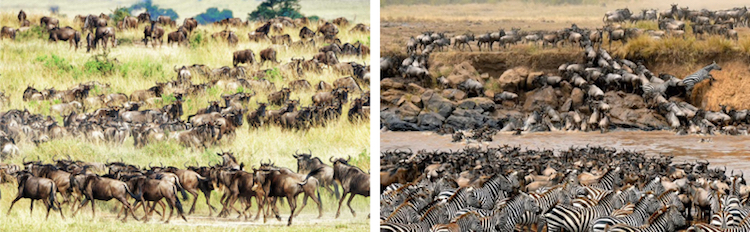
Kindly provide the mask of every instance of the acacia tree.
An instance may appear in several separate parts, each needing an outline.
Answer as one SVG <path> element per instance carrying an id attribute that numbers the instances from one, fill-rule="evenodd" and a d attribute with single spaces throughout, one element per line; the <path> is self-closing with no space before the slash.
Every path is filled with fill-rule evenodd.
<path id="1" fill-rule="evenodd" d="M 304 17 L 299 11 L 301 7 L 299 4 L 299 0 L 265 0 L 252 12 L 248 14 L 248 19 L 256 21 L 261 20 L 265 20 L 273 18 L 279 16 L 283 16 L 293 18 L 299 18 Z"/>

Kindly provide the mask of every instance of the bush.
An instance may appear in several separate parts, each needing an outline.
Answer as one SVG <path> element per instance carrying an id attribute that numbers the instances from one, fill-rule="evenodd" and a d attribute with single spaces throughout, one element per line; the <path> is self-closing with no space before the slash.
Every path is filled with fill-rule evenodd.
<path id="1" fill-rule="evenodd" d="M 152 4 L 152 0 L 145 0 L 133 5 L 129 9 L 129 11 L 144 9 L 151 15 L 151 20 L 155 20 L 162 15 L 171 17 L 172 20 L 177 20 L 179 17 L 177 13 L 173 9 L 167 8 L 161 8 L 157 5 Z"/>
<path id="2" fill-rule="evenodd" d="M 58 56 L 54 54 L 53 54 L 49 56 L 45 55 L 39 56 L 34 60 L 41 63 L 42 63 L 42 65 L 48 69 L 53 70 L 58 70 L 66 72 L 69 72 L 73 70 L 73 66 L 63 58 Z"/>
<path id="3" fill-rule="evenodd" d="M 284 16 L 289 17 L 294 19 L 304 17 L 299 11 L 301 7 L 299 4 L 299 0 L 266 0 L 261 3 L 254 11 L 248 14 L 248 20 L 259 21 L 270 19 L 279 16 Z"/>
<path id="4" fill-rule="evenodd" d="M 196 30 L 193 34 L 194 35 L 189 38 L 189 44 L 191 48 L 196 48 L 204 46 L 207 42 L 208 40 L 206 36 L 204 35 L 204 31 L 200 30 Z"/>
<path id="5" fill-rule="evenodd" d="M 84 64 L 83 69 L 86 73 L 91 74 L 97 74 L 106 75 L 110 74 L 115 70 L 117 65 L 115 60 L 109 58 L 107 53 L 109 52 L 105 51 L 101 54 L 93 55 L 91 59 Z"/>
<path id="6" fill-rule="evenodd" d="M 23 32 L 19 32 L 16 39 L 19 41 L 25 41 L 33 39 L 38 39 L 45 40 L 49 38 L 49 34 L 42 27 L 37 25 L 33 25 L 27 30 Z M 81 38 L 84 39 L 86 38 Z"/>

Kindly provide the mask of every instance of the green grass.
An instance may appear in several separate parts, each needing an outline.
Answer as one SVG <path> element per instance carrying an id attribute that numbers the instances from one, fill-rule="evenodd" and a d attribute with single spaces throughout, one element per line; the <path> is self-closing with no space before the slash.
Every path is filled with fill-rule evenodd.
<path id="1" fill-rule="evenodd" d="M 231 66 L 232 52 L 248 48 L 258 52 L 272 45 L 267 42 L 248 42 L 247 33 L 257 27 L 234 29 L 240 39 L 238 47 L 230 47 L 223 41 L 213 41 L 209 34 L 222 31 L 224 27 L 202 26 L 191 36 L 191 45 L 187 47 L 169 46 L 165 44 L 160 48 L 144 47 L 141 41 L 143 24 L 136 30 L 117 31 L 117 37 L 121 44 L 104 55 L 101 51 L 85 52 L 85 40 L 76 52 L 66 42 L 48 43 L 46 33 L 37 31 L 33 28 L 16 41 L 0 40 L 0 78 L 3 82 L 0 90 L 11 96 L 9 101 L 0 110 L 27 109 L 33 113 L 50 114 L 49 108 L 60 101 L 22 101 L 22 92 L 28 85 L 40 89 L 54 87 L 58 90 L 68 89 L 79 83 L 93 81 L 110 84 L 109 88 L 92 90 L 91 94 L 124 93 L 128 95 L 136 90 L 149 88 L 156 82 L 169 81 L 177 77 L 172 67 L 185 65 L 204 64 L 212 68 Z M 36 146 L 29 141 L 18 141 L 20 155 L 2 161 L 6 163 L 20 164 L 23 157 L 51 162 L 53 158 L 70 155 L 73 159 L 95 162 L 121 160 L 141 166 L 164 164 L 180 167 L 186 162 L 204 165 L 221 161 L 216 152 L 233 151 L 239 162 L 245 163 L 247 171 L 261 161 L 270 159 L 278 165 L 296 170 L 296 161 L 291 155 L 297 151 L 311 150 L 314 155 L 327 162 L 329 157 L 352 157 L 352 163 L 365 170 L 369 171 L 369 139 L 370 127 L 368 122 L 350 123 L 344 114 L 339 120 L 332 122 L 326 127 L 314 127 L 307 131 L 283 131 L 276 126 L 250 130 L 247 125 L 237 129 L 236 137 L 206 150 L 196 150 L 185 148 L 170 140 L 151 144 L 139 149 L 134 148 L 132 137 L 127 139 L 123 145 L 89 143 L 83 138 L 66 137 Z M 91 221 L 90 206 L 75 218 L 70 218 L 69 206 L 64 206 L 67 219 L 61 220 L 58 214 L 52 214 L 47 223 L 41 223 L 44 219 L 43 206 L 38 202 L 33 216 L 28 216 L 29 200 L 17 202 L 9 217 L 0 216 L 0 231 L 110 231 L 119 230 L 142 231 L 196 231 L 214 229 L 217 225 L 219 230 L 329 231 L 333 229 L 347 231 L 362 231 L 368 229 L 369 198 L 355 197 L 352 205 L 359 214 L 353 219 L 345 206 L 339 219 L 334 219 L 337 202 L 323 189 L 324 218 L 317 221 L 317 207 L 311 200 L 292 227 L 287 228 L 284 222 L 269 221 L 266 225 L 261 222 L 245 224 L 234 222 L 225 225 L 223 220 L 203 220 L 195 217 L 209 215 L 202 193 L 198 200 L 196 214 L 188 217 L 189 226 L 174 218 L 171 224 L 165 225 L 155 220 L 148 224 L 132 221 L 122 223 L 114 219 L 112 211 L 118 204 L 97 202 L 97 218 Z M 206 106 L 208 101 L 219 100 L 222 94 L 252 91 L 248 89 L 226 89 L 214 87 L 202 94 L 185 97 L 183 119 Z M 284 63 L 295 57 L 311 58 L 318 49 L 296 49 L 276 46 L 278 59 Z M 269 69 L 277 88 L 293 80 L 292 75 L 279 70 L 274 63 L 247 69 L 250 76 L 255 70 Z M 5 213 L 16 193 L 15 184 L 0 184 L 3 197 L 0 201 L 0 213 Z M 309 74 L 305 78 L 313 84 L 323 81 L 331 83 L 342 76 L 329 69 L 318 75 Z M 347 28 L 342 28 L 339 36 L 344 42 L 369 41 L 369 35 L 360 33 L 350 34 Z M 16 25 L 16 12 L 1 12 L 0 25 Z M 304 106 L 311 104 L 312 91 L 291 93 L 293 99 L 299 98 Z M 256 108 L 256 102 L 266 102 L 268 91 L 258 91 L 247 107 L 252 110 Z M 175 101 L 171 90 L 167 89 L 155 108 Z M 346 56 L 339 59 L 343 62 L 353 61 L 369 64 L 369 56 L 360 57 Z M 219 207 L 220 192 L 214 191 L 211 201 L 213 205 Z M 196 84 L 209 81 L 194 74 L 192 81 Z M 72 19 L 61 19 L 61 26 L 73 25 Z M 282 218 L 288 215 L 288 207 L 286 203 L 281 208 Z M 297 40 L 296 28 L 284 32 L 292 35 L 293 40 Z M 40 15 L 30 14 L 30 20 L 38 22 Z M 62 124 L 60 114 L 52 116 Z M 182 204 L 189 210 L 190 200 Z M 176 30 L 168 27 L 167 32 Z"/>

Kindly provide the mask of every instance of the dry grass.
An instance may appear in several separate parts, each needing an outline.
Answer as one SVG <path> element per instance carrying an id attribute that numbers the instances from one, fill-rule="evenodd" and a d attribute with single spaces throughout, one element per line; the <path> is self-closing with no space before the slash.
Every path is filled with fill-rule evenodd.
<path id="1" fill-rule="evenodd" d="M 229 47 L 222 41 L 212 41 L 209 34 L 225 28 L 201 25 L 191 38 L 200 34 L 207 40 L 190 47 L 166 46 L 155 49 L 144 47 L 139 41 L 142 36 L 142 24 L 138 30 L 117 31 L 117 37 L 123 44 L 111 50 L 108 57 L 117 59 L 117 65 L 111 73 L 88 72 L 84 67 L 94 53 L 87 54 L 84 48 L 74 52 L 67 43 L 47 43 L 46 34 L 19 36 L 18 41 L 0 40 L 0 73 L 3 84 L 0 90 L 10 96 L 10 103 L 1 107 L 2 111 L 27 108 L 34 113 L 49 114 L 49 106 L 55 102 L 22 102 L 22 92 L 29 84 L 38 88 L 55 87 L 59 90 L 69 88 L 77 83 L 95 81 L 112 84 L 110 89 L 95 89 L 92 94 L 119 92 L 129 94 L 138 89 L 145 89 L 157 82 L 168 81 L 176 77 L 173 66 L 201 64 L 214 68 L 231 65 L 232 51 L 249 48 L 257 52 L 271 46 L 268 42 L 255 43 L 248 41 L 246 33 L 257 27 L 234 29 L 240 38 L 239 47 Z M 276 126 L 251 130 L 246 125 L 238 129 L 236 137 L 206 150 L 194 150 L 182 147 L 173 141 L 154 143 L 139 149 L 134 148 L 132 138 L 128 138 L 123 145 L 90 143 L 80 138 L 68 138 L 52 141 L 38 146 L 26 141 L 19 141 L 20 155 L 2 162 L 20 164 L 23 157 L 50 162 L 54 156 L 70 155 L 74 159 L 95 162 L 120 159 L 137 165 L 160 164 L 182 167 L 184 162 L 206 164 L 219 162 L 216 152 L 231 150 L 248 168 L 262 161 L 270 159 L 280 166 L 296 169 L 296 162 L 291 155 L 298 150 L 311 150 L 314 155 L 326 161 L 330 157 L 352 156 L 353 164 L 365 170 L 369 170 L 369 122 L 350 123 L 345 116 L 325 127 L 318 127 L 305 131 L 283 131 Z M 338 202 L 324 191 L 322 195 L 324 204 L 324 219 L 315 220 L 316 208 L 312 202 L 290 228 L 284 227 L 285 223 L 246 223 L 193 217 L 208 215 L 208 210 L 200 195 L 196 214 L 188 218 L 191 224 L 186 226 L 176 221 L 168 226 L 158 223 L 145 224 L 136 222 L 118 223 L 110 214 L 116 203 L 97 204 L 97 219 L 90 221 L 90 211 L 86 211 L 75 218 L 62 220 L 56 215 L 50 216 L 50 222 L 39 228 L 34 225 L 43 219 L 41 203 L 32 217 L 28 216 L 28 200 L 23 200 L 16 204 L 10 216 L 0 219 L 0 231 L 21 231 L 33 228 L 38 231 L 67 230 L 76 231 L 125 230 L 144 231 L 159 230 L 200 231 L 218 225 L 228 226 L 222 230 L 250 230 L 317 231 L 332 230 L 359 231 L 367 229 L 368 222 L 363 216 L 369 212 L 369 198 L 356 197 L 352 205 L 360 214 L 354 219 L 345 209 L 340 219 L 332 219 Z M 207 104 L 208 100 L 218 100 L 220 95 L 240 91 L 251 92 L 247 89 L 232 89 L 210 88 L 203 94 L 187 97 L 184 104 L 185 118 Z M 276 46 L 279 61 L 285 62 L 294 57 L 311 58 L 317 49 L 295 49 Z M 369 46 L 369 35 L 364 33 L 349 33 L 347 28 L 342 28 L 339 37 L 346 42 L 360 41 Z M 319 81 L 332 82 L 342 76 L 329 69 L 318 75 L 310 75 L 305 78 L 315 85 Z M 4 211 L 16 193 L 14 184 L 2 184 L 0 188 L 4 196 L 0 202 Z M 0 25 L 17 26 L 16 12 L 1 12 Z M 292 98 L 299 98 L 304 106 L 310 104 L 313 91 L 292 93 Z M 258 91 L 248 107 L 255 110 L 257 101 L 265 103 L 267 92 Z M 359 57 L 340 57 L 341 62 L 350 61 L 369 64 L 369 56 Z M 279 87 L 294 79 L 285 72 L 274 80 Z M 268 64 L 248 68 L 249 76 L 259 69 L 276 68 L 275 64 Z M 211 203 L 219 207 L 220 193 L 214 191 Z M 61 26 L 74 25 L 71 19 L 61 19 Z M 194 76 L 193 83 L 202 83 L 208 80 Z M 296 30 L 287 30 L 294 40 L 298 39 Z M 284 205 L 281 211 L 284 218 L 289 213 L 288 208 Z M 34 23 L 41 15 L 29 15 Z M 361 86 L 366 90 L 370 86 Z"/>

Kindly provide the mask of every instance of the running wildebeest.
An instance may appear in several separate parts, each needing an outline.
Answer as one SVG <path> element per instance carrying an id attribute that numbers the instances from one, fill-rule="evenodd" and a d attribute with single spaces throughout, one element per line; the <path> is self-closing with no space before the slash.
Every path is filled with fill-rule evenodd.
<path id="1" fill-rule="evenodd" d="M 303 204 L 299 211 L 306 205 L 307 197 L 311 197 L 318 205 L 319 214 L 318 218 L 322 217 L 322 204 L 319 191 L 316 190 L 318 183 L 317 178 L 311 177 L 321 170 L 319 169 L 314 170 L 306 176 L 296 173 L 286 168 L 279 168 L 271 166 L 267 166 L 260 169 L 254 169 L 254 180 L 255 184 L 262 188 L 265 194 L 264 199 L 273 198 L 271 206 L 275 207 L 275 202 L 279 199 L 283 197 L 287 198 L 291 213 L 289 217 L 287 226 L 291 226 L 297 207 L 297 196 L 302 192 L 307 196 L 303 200 Z M 264 222 L 266 222 L 266 216 L 264 213 Z M 314 197 L 317 192 L 317 198 Z M 262 205 L 258 207 L 264 207 Z"/>
<path id="2" fill-rule="evenodd" d="M 267 61 L 269 61 L 275 63 L 280 63 L 277 59 L 277 53 L 275 49 L 271 47 L 268 48 L 261 51 L 260 52 L 260 65 L 262 65 Z"/>
<path id="3" fill-rule="evenodd" d="M 99 200 L 108 201 L 114 198 L 121 202 L 124 207 L 137 219 L 132 211 L 134 210 L 127 200 L 127 194 L 136 200 L 140 200 L 142 196 L 135 195 L 128 187 L 125 183 L 121 181 L 92 174 L 85 174 L 86 177 L 83 183 L 77 183 L 75 177 L 70 180 L 76 184 L 80 184 L 83 188 L 83 194 L 85 197 L 79 207 L 73 213 L 74 216 L 88 201 L 91 201 L 92 211 L 92 216 L 95 216 L 95 200 Z M 121 220 L 126 221 L 127 217 L 127 211 L 125 217 Z"/>
<path id="4" fill-rule="evenodd" d="M 45 219 L 49 218 L 49 213 L 51 209 L 55 209 L 55 204 L 57 205 L 56 210 L 59 210 L 62 218 L 65 218 L 59 203 L 54 199 L 57 192 L 57 188 L 54 182 L 50 179 L 37 177 L 26 171 L 17 173 L 18 193 L 16 197 L 12 202 L 10 207 L 8 210 L 7 215 L 9 215 L 15 203 L 22 198 L 28 198 L 31 200 L 30 209 L 30 216 L 33 212 L 34 200 L 42 200 L 47 207 L 47 213 Z"/>
<path id="5" fill-rule="evenodd" d="M 353 216 L 356 217 L 356 213 L 351 207 L 351 201 L 355 195 L 361 195 L 365 197 L 370 197 L 370 177 L 368 173 L 366 173 L 357 167 L 348 164 L 352 157 L 346 159 L 340 158 L 333 160 L 331 157 L 330 161 L 333 163 L 334 175 L 334 179 L 340 183 L 343 191 L 339 203 L 338 209 L 336 215 L 337 219 L 340 214 L 340 209 L 347 194 L 350 194 L 347 204 Z"/>

